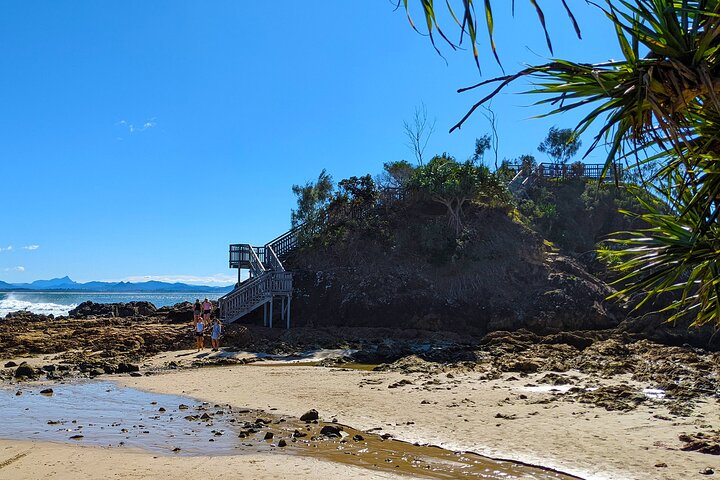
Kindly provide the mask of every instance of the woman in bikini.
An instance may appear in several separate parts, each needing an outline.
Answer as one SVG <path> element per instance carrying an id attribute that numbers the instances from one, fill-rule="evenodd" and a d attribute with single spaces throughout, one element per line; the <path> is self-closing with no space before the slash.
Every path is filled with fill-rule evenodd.
<path id="1" fill-rule="evenodd" d="M 203 313 L 203 317 L 205 321 L 205 323 L 209 323 L 210 317 L 212 310 L 212 304 L 206 297 L 202 304 Z"/>

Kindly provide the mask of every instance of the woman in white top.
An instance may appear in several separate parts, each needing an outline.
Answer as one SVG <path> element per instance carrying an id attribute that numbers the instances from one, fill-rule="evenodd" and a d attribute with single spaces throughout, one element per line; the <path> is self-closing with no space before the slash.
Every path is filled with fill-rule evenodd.
<path id="1" fill-rule="evenodd" d="M 195 323 L 195 327 L 196 347 L 198 352 L 204 348 L 204 329 L 205 325 L 204 320 L 201 316 Z"/>

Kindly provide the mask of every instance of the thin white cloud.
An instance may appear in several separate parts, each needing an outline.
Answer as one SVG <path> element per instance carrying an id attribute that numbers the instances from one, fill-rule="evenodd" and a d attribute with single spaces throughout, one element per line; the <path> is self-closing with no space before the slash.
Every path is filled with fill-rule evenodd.
<path id="1" fill-rule="evenodd" d="M 31 251 L 37 250 L 40 246 L 35 244 L 31 244 L 33 245 L 27 245 L 22 247 L 23 249 Z"/>
<path id="2" fill-rule="evenodd" d="M 12 251 L 14 246 L 10 245 L 6 247 L 0 247 L 0 252 L 7 251 Z"/>
<path id="3" fill-rule="evenodd" d="M 14 271 L 19 272 L 23 272 L 25 271 L 25 267 L 23 266 L 18 266 L 14 267 L 8 268 L 3 269 L 7 272 Z"/>
<path id="4" fill-rule="evenodd" d="M 225 286 L 233 284 L 238 281 L 236 276 L 221 274 L 216 274 L 208 276 L 184 275 L 157 275 L 131 276 L 124 278 L 123 281 L 130 282 L 163 281 L 162 282 L 174 283 L 179 282 L 194 285 L 221 286 Z"/>
<path id="5" fill-rule="evenodd" d="M 142 126 L 137 126 L 133 123 L 131 123 L 125 120 L 121 120 L 116 123 L 117 126 L 120 126 L 128 129 L 129 133 L 133 134 L 134 133 L 147 130 L 155 127 L 157 124 L 154 117 L 142 123 Z"/>

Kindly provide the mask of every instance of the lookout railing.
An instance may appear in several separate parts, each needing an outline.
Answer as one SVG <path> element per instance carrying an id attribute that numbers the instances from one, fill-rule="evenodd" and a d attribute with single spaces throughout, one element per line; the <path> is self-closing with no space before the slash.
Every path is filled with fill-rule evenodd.
<path id="1" fill-rule="evenodd" d="M 604 173 L 605 169 L 605 164 L 589 164 L 575 163 L 571 164 L 549 163 L 541 163 L 532 167 L 530 167 L 520 164 L 506 164 L 505 166 L 508 170 L 516 172 L 514 176 L 508 183 L 508 188 L 514 195 L 519 196 L 526 195 L 527 189 L 533 185 L 537 180 L 542 179 L 559 180 L 577 178 L 599 179 L 611 181 L 622 177 L 622 168 L 619 166 L 615 166 Z"/>
<path id="2" fill-rule="evenodd" d="M 550 163 L 544 162 L 537 165 L 532 168 L 532 173 L 541 178 L 583 178 L 596 179 L 613 180 L 617 177 L 620 178 L 622 174 L 622 168 L 618 166 L 608 169 L 603 176 L 605 168 L 605 164 L 590 164 L 574 163 L 570 164 Z M 521 164 L 506 164 L 506 168 L 515 172 L 518 174 L 523 172 L 527 173 L 527 167 Z"/>

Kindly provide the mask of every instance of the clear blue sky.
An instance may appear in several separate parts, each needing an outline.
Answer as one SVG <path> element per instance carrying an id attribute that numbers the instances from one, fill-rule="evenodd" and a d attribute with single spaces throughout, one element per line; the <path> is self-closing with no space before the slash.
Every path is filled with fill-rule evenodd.
<path id="1" fill-rule="evenodd" d="M 17 282 L 67 275 L 78 281 L 154 278 L 212 283 L 231 281 L 234 272 L 227 268 L 227 244 L 245 242 L 262 244 L 287 229 L 294 198 L 289 187 L 316 177 L 324 167 L 338 180 L 353 175 L 379 172 L 386 161 L 412 158 L 401 127 L 422 101 L 437 123 L 427 153 L 448 152 L 463 160 L 472 153 L 475 138 L 488 131 L 488 122 L 476 114 L 460 132 L 446 133 L 478 97 L 476 93 L 456 94 L 456 89 L 481 80 L 468 51 L 454 52 L 443 46 L 448 64 L 437 55 L 427 40 L 410 29 L 403 11 L 395 11 L 389 0 L 323 1 L 95 1 L 7 0 L 0 7 L 0 156 L 2 168 L 3 223 L 0 232 L 0 281 Z M 597 11 L 578 0 L 572 1 L 585 38 L 579 42 L 556 0 L 544 4 L 558 57 L 599 62 L 618 55 L 610 27 Z M 577 117 L 530 120 L 539 110 L 527 107 L 533 98 L 507 93 L 492 104 L 499 118 L 500 158 L 534 152 L 550 126 L 573 127 Z M 527 63 L 541 63 L 550 55 L 529 2 L 518 2 L 514 20 L 502 0 L 496 3 L 498 49 L 507 73 Z M 484 79 L 503 73 L 491 59 L 484 33 L 480 41 Z M 602 161 L 600 151 L 586 161 Z"/>

